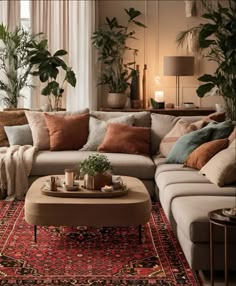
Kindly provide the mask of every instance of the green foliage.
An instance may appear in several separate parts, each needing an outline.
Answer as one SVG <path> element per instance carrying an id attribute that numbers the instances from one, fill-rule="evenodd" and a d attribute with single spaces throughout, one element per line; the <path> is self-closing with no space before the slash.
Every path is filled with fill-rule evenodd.
<path id="1" fill-rule="evenodd" d="M 33 45 L 36 43 L 38 35 L 40 34 L 34 35 L 20 27 L 16 27 L 13 31 L 10 31 L 6 25 L 0 23 L 0 70 L 1 74 L 0 85 L 0 94 L 3 99 L 6 106 L 10 108 L 17 107 L 19 98 L 22 97 L 21 91 L 25 87 L 31 87 L 29 76 L 33 66 L 30 61 L 31 54 Z"/>
<path id="2" fill-rule="evenodd" d="M 124 26 L 119 24 L 117 18 L 115 17 L 111 19 L 106 16 L 106 22 L 102 25 L 93 33 L 92 40 L 92 44 L 98 51 L 99 58 L 98 59 L 102 64 L 102 71 L 98 83 L 100 85 L 107 85 L 109 89 L 109 92 L 118 93 L 124 93 L 129 85 L 129 80 L 131 77 L 131 66 L 136 62 L 124 63 L 124 56 L 127 51 L 131 51 L 135 56 L 139 50 L 129 47 L 126 42 L 130 39 L 137 39 L 133 36 L 135 35 L 135 31 L 130 29 L 130 25 L 134 24 L 143 28 L 147 27 L 143 24 L 135 19 L 140 16 L 141 12 L 132 8 L 128 9 L 130 10 L 125 9 L 125 11 L 128 16 L 127 24 Z"/>
<path id="3" fill-rule="evenodd" d="M 104 173 L 109 170 L 111 170 L 111 166 L 110 162 L 106 156 L 102 154 L 92 154 L 80 164 L 80 173 L 84 175 L 87 174 L 91 176 L 93 176 L 99 173 L 103 174 Z"/>
<path id="4" fill-rule="evenodd" d="M 40 42 L 34 44 L 34 49 L 30 60 L 31 64 L 35 67 L 31 75 L 39 76 L 40 81 L 47 84 L 42 90 L 40 94 L 48 96 L 50 108 L 51 110 L 59 108 L 58 107 L 59 100 L 62 95 L 64 91 L 64 86 L 67 81 L 71 86 L 76 87 L 76 77 L 74 72 L 65 62 L 61 57 L 65 56 L 68 52 L 62 49 L 57 51 L 52 55 L 48 49 L 47 40 L 45 39 Z M 58 75 L 64 71 L 64 77 L 62 80 L 61 85 L 57 80 Z"/>
<path id="5" fill-rule="evenodd" d="M 236 119 L 236 20 L 236 0 L 227 0 L 225 3 L 227 7 L 223 7 L 219 2 L 214 5 L 210 2 L 206 1 L 202 1 L 206 11 L 201 17 L 208 20 L 206 23 L 193 27 L 186 31 L 181 32 L 177 37 L 177 42 L 182 46 L 190 33 L 194 33 L 196 36 L 198 46 L 204 57 L 217 63 L 217 68 L 213 75 L 206 74 L 198 79 L 205 83 L 197 88 L 197 93 L 200 98 L 208 94 L 214 89 L 215 93 L 223 96 L 231 119 Z"/>

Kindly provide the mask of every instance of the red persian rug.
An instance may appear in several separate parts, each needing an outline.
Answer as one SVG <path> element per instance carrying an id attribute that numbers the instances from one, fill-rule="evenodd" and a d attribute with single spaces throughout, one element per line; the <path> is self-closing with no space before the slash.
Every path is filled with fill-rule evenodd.
<path id="1" fill-rule="evenodd" d="M 66 286 L 85 285 L 95 286 L 110 285 L 182 285 L 201 285 L 200 281 L 191 270 L 171 229 L 161 208 L 158 204 L 154 204 L 150 221 L 143 228 L 143 244 L 138 243 L 138 227 L 114 227 L 99 228 L 77 227 L 73 228 L 63 227 L 38 227 L 38 242 L 34 244 L 33 233 L 33 226 L 27 224 L 24 220 L 24 202 L 8 202 L 0 201 L 0 285 L 62 285 Z"/>

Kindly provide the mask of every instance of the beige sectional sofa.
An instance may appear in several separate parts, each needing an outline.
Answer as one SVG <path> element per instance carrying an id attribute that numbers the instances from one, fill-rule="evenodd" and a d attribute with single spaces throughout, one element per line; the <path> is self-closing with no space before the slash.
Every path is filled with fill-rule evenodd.
<path id="1" fill-rule="evenodd" d="M 105 153 L 111 162 L 115 174 L 137 177 L 144 183 L 153 199 L 158 199 L 161 204 L 173 230 L 177 237 L 185 255 L 191 267 L 196 270 L 201 269 L 209 269 L 209 231 L 208 212 L 215 209 L 234 206 L 235 197 L 235 186 L 219 187 L 213 184 L 196 170 L 186 167 L 180 164 L 166 164 L 165 159 L 158 154 L 159 145 L 162 139 L 173 127 L 180 118 L 168 115 L 164 115 L 145 112 L 130 113 L 134 115 L 134 125 L 138 126 L 151 127 L 151 156 L 145 156 L 132 154 L 110 153 Z M 35 154 L 33 165 L 29 179 L 30 183 L 36 178 L 46 175 L 63 174 L 65 168 L 73 168 L 95 151 L 58 151 L 40 150 Z M 224 263 L 223 234 L 221 229 L 216 229 L 216 256 L 215 269 L 223 269 Z M 229 268 L 236 268 L 236 264 L 233 255 L 235 250 L 236 232 L 231 231 L 229 238 Z M 104 112 L 95 111 L 90 113 L 90 115 L 101 120 L 107 120 L 111 118 L 127 115 L 129 113 L 117 112 Z M 198 120 L 202 117 L 186 117 L 185 119 L 193 122 Z"/>

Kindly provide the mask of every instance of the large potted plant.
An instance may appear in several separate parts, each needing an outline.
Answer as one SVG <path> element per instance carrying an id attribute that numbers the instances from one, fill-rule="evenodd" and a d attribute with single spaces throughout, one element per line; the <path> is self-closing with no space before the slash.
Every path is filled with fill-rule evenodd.
<path id="1" fill-rule="evenodd" d="M 92 44 L 98 51 L 98 59 L 101 63 L 101 73 L 99 79 L 98 84 L 107 86 L 109 90 L 108 99 L 108 105 L 113 108 L 122 108 L 126 105 L 127 97 L 125 93 L 129 85 L 132 70 L 131 66 L 135 64 L 134 62 L 125 62 L 124 58 L 127 51 L 137 54 L 138 50 L 128 46 L 127 41 L 134 38 L 135 32 L 132 27 L 134 25 L 145 28 L 144 24 L 135 19 L 141 15 L 141 12 L 132 8 L 128 9 L 130 10 L 124 9 L 128 17 L 126 25 L 119 24 L 118 19 L 115 17 L 111 19 L 107 17 L 105 23 L 98 28 L 93 34 L 92 39 Z"/>
<path id="2" fill-rule="evenodd" d="M 48 100 L 49 110 L 55 110 L 55 111 L 60 109 L 60 101 L 62 97 L 66 83 L 68 83 L 75 88 L 76 82 L 76 77 L 74 72 L 71 67 L 68 67 L 66 62 L 61 58 L 67 54 L 67 51 L 61 49 L 57 51 L 53 54 L 48 50 L 48 42 L 46 38 L 39 43 L 34 43 L 34 49 L 31 56 L 30 61 L 34 68 L 32 75 L 39 76 L 40 81 L 46 84 L 41 91 L 41 94 L 47 96 Z M 61 76 L 59 81 L 59 75 Z"/>
<path id="3" fill-rule="evenodd" d="M 190 34 L 195 35 L 196 42 L 204 57 L 216 63 L 217 67 L 213 75 L 211 74 L 205 74 L 197 79 L 204 83 L 198 87 L 197 91 L 198 97 L 203 97 L 206 95 L 214 93 L 214 94 L 223 96 L 228 117 L 233 120 L 236 120 L 236 21 L 235 23 L 236 15 L 236 0 L 226 0 L 223 8 L 220 3 L 213 3 L 201 0 L 206 12 L 201 17 L 209 21 L 200 24 L 180 33 L 177 37 L 177 41 L 180 45 L 184 44 Z"/>
<path id="4" fill-rule="evenodd" d="M 102 154 L 93 154 L 88 157 L 88 158 L 81 162 L 79 167 L 80 171 L 80 176 L 84 176 L 84 187 L 88 189 L 100 189 L 106 185 L 111 185 L 112 181 L 112 177 L 110 173 L 111 169 L 111 165 L 110 162 L 106 156 Z"/>
<path id="5" fill-rule="evenodd" d="M 0 94 L 4 104 L 8 108 L 18 108 L 18 102 L 20 97 L 23 97 L 22 90 L 25 87 L 31 87 L 30 78 L 30 73 L 33 67 L 32 62 L 31 64 L 30 60 L 32 49 L 32 45 L 37 42 L 37 38 L 39 34 L 35 35 L 27 31 L 22 28 L 17 26 L 13 31 L 10 31 L 6 25 L 0 23 L 0 70 L 1 74 L 0 85 Z"/>

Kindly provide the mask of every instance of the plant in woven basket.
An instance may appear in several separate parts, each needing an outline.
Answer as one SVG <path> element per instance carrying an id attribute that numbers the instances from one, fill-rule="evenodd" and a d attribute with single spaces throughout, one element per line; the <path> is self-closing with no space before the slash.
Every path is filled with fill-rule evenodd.
<path id="1" fill-rule="evenodd" d="M 109 171 L 111 171 L 111 164 L 109 160 L 106 155 L 100 154 L 93 154 L 88 157 L 88 158 L 81 162 L 79 167 L 80 171 L 80 175 L 84 176 L 84 186 L 89 189 L 102 189 L 100 188 L 106 185 L 111 185 L 112 181 L 112 177 Z"/>

